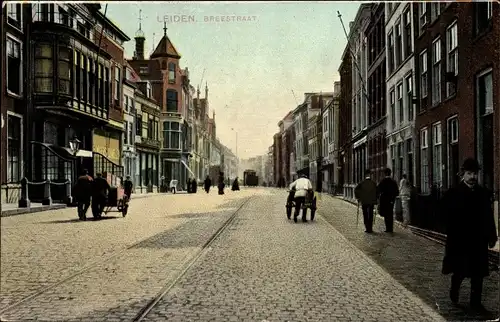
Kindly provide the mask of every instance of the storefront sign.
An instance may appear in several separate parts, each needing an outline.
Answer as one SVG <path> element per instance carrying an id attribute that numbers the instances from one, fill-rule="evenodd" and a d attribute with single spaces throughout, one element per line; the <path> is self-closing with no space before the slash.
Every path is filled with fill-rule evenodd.
<path id="1" fill-rule="evenodd" d="M 108 136 L 104 136 L 94 133 L 93 138 L 93 151 L 99 153 L 103 155 L 116 164 L 120 164 L 120 142 L 118 139 L 112 138 Z"/>

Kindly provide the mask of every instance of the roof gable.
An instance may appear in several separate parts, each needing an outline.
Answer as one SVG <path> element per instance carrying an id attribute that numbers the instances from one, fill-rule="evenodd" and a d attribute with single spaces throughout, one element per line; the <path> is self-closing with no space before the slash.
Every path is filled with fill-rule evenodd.
<path id="1" fill-rule="evenodd" d="M 180 55 L 173 44 L 168 37 L 166 35 L 162 37 L 162 38 L 155 49 L 152 55 L 151 54 L 151 58 L 164 57 L 171 57 L 179 59 L 182 57 Z"/>

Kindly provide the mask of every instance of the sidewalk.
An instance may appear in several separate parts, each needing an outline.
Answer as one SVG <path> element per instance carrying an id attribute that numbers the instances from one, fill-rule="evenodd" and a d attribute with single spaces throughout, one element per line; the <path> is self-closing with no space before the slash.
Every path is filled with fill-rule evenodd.
<path id="1" fill-rule="evenodd" d="M 20 208 L 17 203 L 7 203 L 1 205 L 1 212 L 0 217 L 6 217 L 25 214 L 34 213 L 45 211 L 62 209 L 67 208 L 66 204 L 53 203 L 53 204 L 49 206 L 43 205 L 40 203 L 31 203 L 31 208 Z M 169 193 L 143 193 L 141 194 L 133 194 L 131 199 L 136 199 L 148 197 L 153 197 L 163 195 L 172 195 Z M 181 194 L 183 192 L 177 192 Z"/>
<path id="2" fill-rule="evenodd" d="M 465 306 L 457 308 L 451 305 L 448 295 L 449 290 L 450 276 L 445 276 L 441 274 L 442 259 L 444 254 L 444 246 L 428 239 L 413 234 L 410 230 L 404 229 L 399 225 L 395 225 L 393 234 L 384 234 L 385 226 L 382 218 L 377 215 L 373 234 L 364 233 L 363 217 L 360 211 L 358 224 L 356 227 L 357 207 L 351 203 L 340 198 L 323 194 L 318 204 L 318 213 L 329 222 L 352 243 L 375 261 L 403 285 L 441 313 L 447 320 L 460 321 L 477 320 L 484 317 L 469 315 L 467 310 L 471 285 L 468 281 L 464 282 L 461 290 L 460 303 Z M 499 289 L 498 285 L 499 271 L 494 271 L 484 280 L 483 303 L 487 309 L 491 310 L 496 319 L 498 313 Z"/>

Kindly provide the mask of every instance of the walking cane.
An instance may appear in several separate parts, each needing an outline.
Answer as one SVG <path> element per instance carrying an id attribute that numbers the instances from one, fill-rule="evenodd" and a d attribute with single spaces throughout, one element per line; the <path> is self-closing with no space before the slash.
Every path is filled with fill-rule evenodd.
<path id="1" fill-rule="evenodd" d="M 358 227 L 359 219 L 359 201 L 357 201 L 357 215 L 356 224 L 356 228 Z"/>

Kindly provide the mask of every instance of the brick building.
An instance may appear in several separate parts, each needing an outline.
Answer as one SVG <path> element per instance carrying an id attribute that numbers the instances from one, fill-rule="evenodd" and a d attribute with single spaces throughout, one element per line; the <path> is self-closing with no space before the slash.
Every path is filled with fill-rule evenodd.
<path id="1" fill-rule="evenodd" d="M 0 168 L 1 184 L 1 202 L 15 203 L 19 198 L 19 183 L 25 173 L 24 164 L 24 130 L 26 126 L 25 114 L 28 109 L 26 91 L 28 85 L 24 81 L 24 70 L 23 66 L 26 62 L 25 37 L 27 30 L 27 21 L 24 17 L 30 14 L 29 7 L 18 4 L 9 3 L 2 8 L 1 37 L 2 48 L 1 55 L 2 85 L 0 97 L 1 117 L 1 139 L 0 152 L 1 164 Z"/>
<path id="2" fill-rule="evenodd" d="M 22 35 L 7 34 L 5 42 L 8 53 L 7 70 L 17 68 L 16 74 L 7 71 L 5 76 L 8 84 L 7 96 L 16 96 L 15 100 L 5 97 L 7 108 L 16 114 L 17 120 L 11 123 L 11 131 L 17 128 L 20 133 L 17 148 L 22 151 L 16 159 L 23 174 L 31 181 L 50 180 L 54 182 L 70 180 L 74 182 L 80 169 L 87 168 L 91 174 L 103 172 L 122 176 L 121 157 L 121 136 L 123 131 L 122 114 L 122 93 L 123 43 L 130 39 L 100 11 L 101 7 L 96 4 L 9 4 L 7 10 L 10 21 L 8 25 L 14 24 L 22 9 L 23 13 Z M 23 82 L 21 95 L 12 95 L 14 83 Z M 80 142 L 79 151 L 71 151 L 70 144 L 76 137 Z M 24 113 L 21 119 L 20 106 L 14 106 L 21 96 Z M 18 45 L 22 38 L 25 45 L 22 49 Z M 10 165 L 14 170 L 12 155 Z M 18 178 L 22 172 L 16 169 Z M 12 144 L 11 156 L 15 149 Z"/>
<path id="3" fill-rule="evenodd" d="M 457 182 L 459 169 L 464 157 L 477 157 L 483 168 L 480 174 L 480 182 L 497 192 L 496 198 L 498 203 L 499 175 L 499 137 L 500 129 L 498 119 L 494 117 L 500 105 L 500 52 L 491 48 L 500 48 L 500 9 L 498 4 L 486 3 L 425 3 L 415 4 L 419 19 L 415 52 L 418 57 L 415 61 L 416 84 L 419 101 L 415 125 L 419 134 L 418 151 L 419 166 L 417 169 L 418 185 L 422 194 L 430 193 L 432 187 L 439 191 L 444 190 Z"/>
<path id="4" fill-rule="evenodd" d="M 383 170 L 387 165 L 386 142 L 386 110 L 385 106 L 386 102 L 386 62 L 385 39 L 385 3 L 377 3 L 371 5 L 371 19 L 365 33 L 367 38 L 367 54 L 368 58 L 367 69 L 367 94 L 368 102 L 367 106 L 368 122 L 367 135 L 368 167 L 373 173 L 373 179 L 377 181 L 383 178 Z"/>
<path id="5" fill-rule="evenodd" d="M 351 56 L 347 46 L 344 51 L 339 69 L 340 79 L 339 112 L 339 137 L 338 141 L 339 147 L 339 180 L 338 185 L 343 188 L 344 195 L 348 191 L 343 187 L 353 182 L 352 155 L 352 103 L 351 99 L 352 95 L 352 69 Z"/>
<path id="6" fill-rule="evenodd" d="M 165 24 L 163 36 L 148 60 L 145 56 L 145 36 L 139 33 L 135 36 L 136 48 L 133 59 L 128 62 L 143 81 L 147 81 L 151 85 L 152 96 L 161 106 L 160 128 L 162 143 L 160 158 L 157 165 L 164 183 L 168 183 L 171 179 L 175 179 L 182 183 L 186 182 L 188 175 L 188 168 L 190 152 L 186 150 L 189 127 L 185 112 L 182 93 L 184 84 L 183 71 L 180 66 L 181 56 L 167 34 L 167 29 Z M 195 114 L 200 116 L 201 122 L 207 130 L 209 126 L 208 107 L 208 86 L 205 90 L 205 100 L 203 104 L 195 104 Z M 207 140 L 203 145 L 204 150 L 210 150 Z M 196 103 L 200 102 L 198 89 Z M 203 165 L 207 168 L 210 160 Z"/>
<path id="7" fill-rule="evenodd" d="M 291 162 L 290 157 L 293 151 L 293 143 L 292 139 L 293 129 L 293 114 L 291 110 L 278 124 L 280 130 L 281 140 L 281 154 L 282 160 L 281 175 L 284 184 L 290 184 L 292 180 L 290 173 L 290 164 Z"/>

